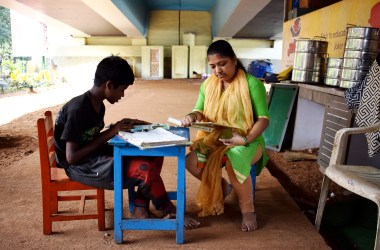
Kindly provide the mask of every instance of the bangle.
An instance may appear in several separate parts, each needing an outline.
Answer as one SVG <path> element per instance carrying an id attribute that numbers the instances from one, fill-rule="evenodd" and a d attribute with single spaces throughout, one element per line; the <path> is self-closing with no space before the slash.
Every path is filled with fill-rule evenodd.
<path id="1" fill-rule="evenodd" d="M 248 138 L 246 136 L 242 136 L 245 142 L 245 145 L 243 146 L 248 146 L 249 144 Z"/>
<path id="2" fill-rule="evenodd" d="M 198 120 L 197 119 L 197 115 L 194 113 L 192 112 L 186 115 L 189 116 L 194 117 L 194 121 Z"/>

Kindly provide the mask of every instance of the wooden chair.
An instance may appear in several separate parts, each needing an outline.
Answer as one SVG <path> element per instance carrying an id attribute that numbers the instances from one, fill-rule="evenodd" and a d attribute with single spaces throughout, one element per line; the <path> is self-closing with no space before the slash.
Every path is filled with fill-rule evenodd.
<path id="1" fill-rule="evenodd" d="M 40 161 L 42 188 L 43 227 L 43 232 L 46 236 L 52 233 L 52 222 L 59 221 L 98 219 L 98 229 L 101 231 L 105 230 L 105 212 L 104 189 L 98 189 L 70 180 L 63 169 L 56 166 L 56 157 L 54 143 L 54 135 L 52 115 L 51 111 L 45 111 L 45 118 L 40 118 L 37 120 Z M 75 200 L 79 200 L 80 202 L 79 213 L 58 212 L 58 201 L 72 201 Z M 97 213 L 84 213 L 85 203 L 86 200 L 97 200 Z M 81 194 L 70 195 L 66 192 L 64 194 L 58 193 L 62 191 L 82 191 L 80 190 L 96 190 L 96 194 L 87 195 Z"/>
<path id="2" fill-rule="evenodd" d="M 346 148 L 350 134 L 361 134 L 374 132 L 380 130 L 380 123 L 376 124 L 368 127 L 354 128 L 344 128 L 339 130 L 336 134 L 329 164 L 324 173 L 320 197 L 315 222 L 315 227 L 317 231 L 319 231 L 324 209 L 326 202 L 329 184 L 332 181 L 344 188 L 356 194 L 372 201 L 378 206 L 378 213 L 376 237 L 374 249 L 378 249 L 380 246 L 380 189 L 380 169 L 371 166 L 347 165 L 344 164 L 346 153 Z"/>

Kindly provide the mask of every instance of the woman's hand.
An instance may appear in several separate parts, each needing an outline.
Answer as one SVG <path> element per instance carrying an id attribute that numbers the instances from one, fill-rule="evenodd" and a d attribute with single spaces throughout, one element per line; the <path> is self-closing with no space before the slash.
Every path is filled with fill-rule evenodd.
<path id="1" fill-rule="evenodd" d="M 189 113 L 191 114 L 187 114 L 181 121 L 181 125 L 185 127 L 189 127 L 190 126 L 195 122 L 196 122 L 197 119 L 197 115 L 194 113 Z"/>
<path id="2" fill-rule="evenodd" d="M 243 136 L 239 134 L 235 131 L 233 131 L 232 136 L 231 138 L 225 139 L 219 139 L 224 145 L 231 146 L 246 146 L 248 144 L 244 136 Z"/>
<path id="3" fill-rule="evenodd" d="M 236 132 L 236 130 L 233 130 L 232 135 L 232 137 L 228 139 L 218 139 L 226 145 L 231 146 L 237 146 L 239 145 L 246 146 L 252 141 L 260 135 L 262 134 L 262 133 L 266 128 L 269 124 L 269 119 L 267 118 L 258 118 L 255 123 L 254 125 L 246 136 L 241 135 Z"/>

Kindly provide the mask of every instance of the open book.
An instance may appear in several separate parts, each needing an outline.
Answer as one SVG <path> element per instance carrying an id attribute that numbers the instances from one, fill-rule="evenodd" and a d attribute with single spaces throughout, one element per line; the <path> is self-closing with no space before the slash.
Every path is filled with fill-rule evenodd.
<path id="1" fill-rule="evenodd" d="M 211 132 L 213 129 L 218 128 L 233 128 L 231 127 L 226 126 L 211 122 L 196 122 L 191 125 L 191 128 L 193 128 L 201 130 L 208 132 Z"/>
<path id="2" fill-rule="evenodd" d="M 176 145 L 187 145 L 190 143 L 187 138 L 177 135 L 171 132 L 160 127 L 144 132 L 133 132 L 135 133 L 121 131 L 117 134 L 130 143 L 142 149 L 146 148 L 161 147 Z"/>
<path id="3" fill-rule="evenodd" d="M 216 123 L 212 122 L 195 122 L 189 127 L 195 129 L 202 130 L 207 132 L 211 132 L 214 128 L 223 128 L 232 130 L 235 127 L 232 127 Z M 181 121 L 174 118 L 169 117 L 168 121 L 177 125 L 177 126 L 181 126 Z"/>

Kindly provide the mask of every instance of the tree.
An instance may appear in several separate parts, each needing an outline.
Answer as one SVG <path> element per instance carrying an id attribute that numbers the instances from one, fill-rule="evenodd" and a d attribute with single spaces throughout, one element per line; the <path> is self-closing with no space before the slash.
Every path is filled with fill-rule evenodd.
<path id="1" fill-rule="evenodd" d="M 4 92 L 4 87 L 8 85 L 9 78 L 10 76 L 11 70 L 9 66 L 11 62 L 12 52 L 12 44 L 11 27 L 10 10 L 0 6 L 0 82 L 1 92 Z"/>
<path id="2" fill-rule="evenodd" d="M 12 55 L 12 45 L 11 24 L 10 13 L 9 9 L 0 6 L 0 65 L 2 60 L 10 60 Z"/>

